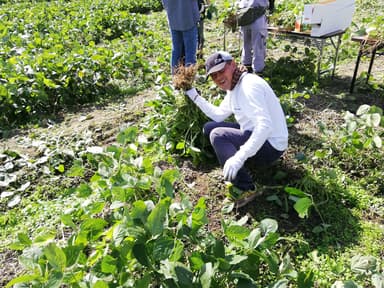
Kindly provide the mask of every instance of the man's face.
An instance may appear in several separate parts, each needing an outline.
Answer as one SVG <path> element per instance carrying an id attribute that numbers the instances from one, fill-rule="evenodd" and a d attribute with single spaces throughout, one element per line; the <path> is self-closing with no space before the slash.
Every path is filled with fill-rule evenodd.
<path id="1" fill-rule="evenodd" d="M 232 79 L 235 66 L 233 61 L 229 62 L 227 62 L 223 69 L 219 71 L 215 72 L 211 74 L 211 77 L 214 82 L 220 89 L 225 90 L 225 91 L 230 90 L 232 83 Z"/>

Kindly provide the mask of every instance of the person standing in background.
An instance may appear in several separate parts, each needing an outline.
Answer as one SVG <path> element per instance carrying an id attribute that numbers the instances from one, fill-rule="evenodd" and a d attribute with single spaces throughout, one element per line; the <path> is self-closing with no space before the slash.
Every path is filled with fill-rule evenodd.
<path id="1" fill-rule="evenodd" d="M 206 18 L 210 19 L 210 15 L 209 14 L 206 10 L 208 5 L 210 5 L 210 1 L 208 0 L 198 0 L 198 5 L 200 13 L 200 20 L 198 24 L 198 58 L 201 59 L 203 58 L 203 49 L 205 40 L 204 35 L 204 21 Z"/>
<path id="2" fill-rule="evenodd" d="M 241 56 L 241 63 L 246 66 L 249 72 L 253 72 L 257 74 L 261 75 L 263 71 L 265 66 L 266 48 L 266 43 L 268 32 L 268 24 L 267 19 L 266 12 L 269 6 L 269 0 L 238 0 L 238 8 L 253 7 L 257 9 L 263 9 L 266 11 L 259 18 L 255 19 L 255 21 L 248 25 L 240 27 L 240 31 L 242 35 L 243 44 Z"/>
<path id="3" fill-rule="evenodd" d="M 198 6 L 198 0 L 162 0 L 163 7 L 165 8 L 167 15 L 172 41 L 171 69 L 172 75 L 174 75 L 177 67 L 181 64 L 188 66 L 196 63 L 196 56 L 198 41 L 198 23 L 200 20 L 200 14 Z"/>

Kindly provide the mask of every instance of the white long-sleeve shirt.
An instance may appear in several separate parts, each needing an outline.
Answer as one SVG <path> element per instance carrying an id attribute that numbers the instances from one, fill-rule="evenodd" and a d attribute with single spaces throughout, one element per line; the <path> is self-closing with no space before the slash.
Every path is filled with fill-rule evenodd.
<path id="1" fill-rule="evenodd" d="M 234 113 L 235 120 L 239 123 L 241 131 L 252 131 L 250 138 L 240 148 L 236 154 L 243 161 L 256 154 L 266 140 L 276 149 L 280 151 L 287 149 L 288 143 L 288 131 L 285 116 L 279 101 L 272 89 L 264 79 L 254 74 L 244 73 L 233 90 L 228 91 L 225 97 L 219 106 L 215 106 L 200 96 L 196 98 L 195 103 L 208 117 L 217 122 L 223 121 Z"/>

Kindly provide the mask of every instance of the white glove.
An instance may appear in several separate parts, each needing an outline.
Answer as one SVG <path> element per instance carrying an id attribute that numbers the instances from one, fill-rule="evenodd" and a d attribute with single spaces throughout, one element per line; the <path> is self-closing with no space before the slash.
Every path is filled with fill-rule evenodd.
<path id="1" fill-rule="evenodd" d="M 223 171 L 224 179 L 230 181 L 234 180 L 237 174 L 240 169 L 244 164 L 242 160 L 238 159 L 240 158 L 235 155 L 228 159 L 227 160 L 224 165 Z"/>
<path id="2" fill-rule="evenodd" d="M 188 97 L 189 97 L 194 103 L 199 95 L 196 89 L 194 87 L 190 89 L 185 92 Z"/>

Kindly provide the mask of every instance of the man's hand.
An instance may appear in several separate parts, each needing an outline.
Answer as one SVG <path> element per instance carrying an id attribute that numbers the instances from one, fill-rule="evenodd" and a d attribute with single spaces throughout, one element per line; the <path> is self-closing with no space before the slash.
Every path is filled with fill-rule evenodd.
<path id="1" fill-rule="evenodd" d="M 228 159 L 227 160 L 224 165 L 223 171 L 224 179 L 230 181 L 234 180 L 238 172 L 243 165 L 244 163 L 235 155 Z"/>
<path id="2" fill-rule="evenodd" d="M 188 97 L 189 97 L 194 103 L 195 101 L 199 95 L 199 94 L 195 88 L 194 87 L 190 89 L 185 92 Z"/>

